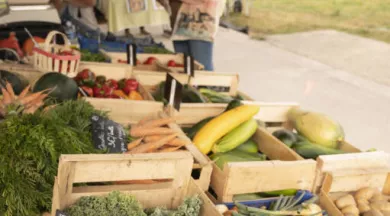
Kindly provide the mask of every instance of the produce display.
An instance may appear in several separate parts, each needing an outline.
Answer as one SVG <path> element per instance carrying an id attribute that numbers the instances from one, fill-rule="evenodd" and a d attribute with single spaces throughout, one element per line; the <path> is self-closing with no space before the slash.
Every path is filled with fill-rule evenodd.
<path id="1" fill-rule="evenodd" d="M 318 197 L 309 193 L 305 191 L 299 191 L 295 194 L 290 196 L 281 196 L 277 198 L 264 199 L 260 202 L 254 206 L 252 205 L 246 205 L 240 202 L 234 202 L 234 207 L 230 208 L 219 205 L 219 207 L 224 216 L 248 216 L 252 215 L 267 216 L 277 215 L 282 216 L 321 216 L 326 215 L 322 208 L 315 203 L 318 201 Z"/>
<path id="2" fill-rule="evenodd" d="M 127 153 L 133 154 L 140 153 L 165 152 L 172 152 L 178 150 L 187 144 L 189 144 L 184 140 L 178 138 L 178 133 L 174 130 L 168 127 L 168 124 L 175 122 L 174 118 L 166 118 L 150 119 L 147 117 L 131 127 L 129 133 L 133 141 L 129 143 L 127 147 L 128 151 Z"/>
<path id="3" fill-rule="evenodd" d="M 259 110 L 258 106 L 243 105 L 237 100 L 233 100 L 228 106 L 224 113 L 217 116 L 204 119 L 194 125 L 190 128 L 185 128 L 184 130 L 201 152 L 205 154 L 210 154 L 210 157 L 221 170 L 227 162 L 257 161 L 261 161 L 266 159 L 265 155 L 258 153 L 257 143 L 250 139 L 256 132 L 258 125 L 256 121 L 252 118 Z"/>
<path id="4" fill-rule="evenodd" d="M 164 207 L 158 207 L 151 209 L 143 209 L 142 205 L 141 205 L 133 195 L 125 194 L 117 191 L 113 191 L 106 196 L 94 196 L 82 197 L 73 205 L 64 210 L 70 216 L 91 216 L 104 215 L 127 216 L 196 216 L 200 215 L 200 211 L 202 203 L 202 200 L 197 196 L 190 197 L 186 198 L 182 204 L 176 209 L 170 210 Z"/>
<path id="5" fill-rule="evenodd" d="M 335 204 L 340 211 L 341 211 L 343 215 L 348 216 L 357 216 L 361 215 L 366 216 L 385 216 L 390 214 L 390 203 L 388 197 L 384 196 L 378 189 L 369 187 L 365 187 L 357 191 L 353 194 L 349 194 L 342 196 L 335 200 Z"/>
<path id="6" fill-rule="evenodd" d="M 200 88 L 199 90 L 193 87 L 188 85 L 184 85 L 184 88 L 182 94 L 182 102 L 185 103 L 224 103 L 226 104 L 231 102 L 236 99 L 238 100 L 242 100 L 243 98 L 238 95 L 236 98 L 232 97 L 226 94 L 222 93 L 206 88 Z M 164 102 L 165 101 L 164 96 L 165 82 L 161 82 L 160 84 L 152 89 L 153 93 L 152 94 L 155 100 L 158 101 Z"/>
<path id="7" fill-rule="evenodd" d="M 316 159 L 319 155 L 339 154 L 346 153 L 339 149 L 340 148 L 340 144 L 344 139 L 345 135 L 342 126 L 330 118 L 325 115 L 318 113 L 305 111 L 293 108 L 295 109 L 290 110 L 288 116 L 290 122 L 297 133 L 286 129 L 282 129 L 274 132 L 273 135 L 304 158 L 309 158 Z"/>
<path id="8" fill-rule="evenodd" d="M 113 98 L 133 100 L 143 100 L 142 96 L 139 92 L 139 84 L 137 80 L 132 78 L 128 79 L 115 80 L 113 79 L 108 79 L 104 76 L 96 76 L 90 69 L 85 69 L 80 72 L 77 75 L 74 79 L 79 87 L 83 90 L 83 96 L 100 98 Z"/>
<path id="9" fill-rule="evenodd" d="M 6 82 L 7 82 L 11 83 L 13 90 L 15 93 L 16 94 L 20 94 L 25 87 L 27 86 L 28 82 L 19 76 L 15 74 L 8 71 L 2 70 L 0 70 L 0 85 L 4 87 Z"/>

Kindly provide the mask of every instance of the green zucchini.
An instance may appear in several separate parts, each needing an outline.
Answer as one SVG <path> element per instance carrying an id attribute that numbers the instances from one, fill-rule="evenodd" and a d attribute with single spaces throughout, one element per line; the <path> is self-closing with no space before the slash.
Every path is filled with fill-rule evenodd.
<path id="1" fill-rule="evenodd" d="M 210 89 L 205 88 L 201 88 L 200 87 L 199 92 L 207 98 L 213 103 L 230 103 L 233 99 L 231 96 L 221 93 L 214 91 Z"/>
<path id="2" fill-rule="evenodd" d="M 342 154 L 346 152 L 340 150 L 326 147 L 316 144 L 311 143 L 308 141 L 302 141 L 297 143 L 296 143 L 293 148 L 296 152 L 304 158 L 307 159 L 316 159 L 318 156 L 323 155 Z"/>
<path id="3" fill-rule="evenodd" d="M 229 152 L 223 153 L 216 153 L 210 156 L 210 157 L 220 169 L 223 169 L 225 163 L 232 162 L 238 162 L 257 161 L 262 161 L 266 159 L 266 155 L 261 155 L 257 153 L 248 153 L 236 150 L 234 150 Z"/>
<path id="4" fill-rule="evenodd" d="M 271 134 L 274 136 L 289 147 L 290 147 L 299 140 L 296 134 L 289 130 L 285 129 L 281 129 L 276 131 L 275 131 Z"/>
<path id="5" fill-rule="evenodd" d="M 209 117 L 207 118 L 206 118 L 202 120 L 194 125 L 189 129 L 188 129 L 186 134 L 187 134 L 188 137 L 192 140 L 198 131 L 207 123 L 212 119 L 215 117 Z"/>
<path id="6" fill-rule="evenodd" d="M 183 91 L 182 98 L 182 102 L 187 103 L 207 103 L 209 102 L 206 97 L 205 97 L 201 94 L 195 89 L 192 88 L 187 85 L 185 85 Z"/>
<path id="7" fill-rule="evenodd" d="M 250 139 L 248 140 L 242 144 L 238 146 L 238 147 L 234 149 L 237 150 L 244 152 L 251 153 L 257 153 L 258 151 L 258 147 L 257 143 Z"/>
<path id="8" fill-rule="evenodd" d="M 240 100 L 235 99 L 231 101 L 230 101 L 224 112 L 225 112 L 240 106 L 243 105 Z"/>

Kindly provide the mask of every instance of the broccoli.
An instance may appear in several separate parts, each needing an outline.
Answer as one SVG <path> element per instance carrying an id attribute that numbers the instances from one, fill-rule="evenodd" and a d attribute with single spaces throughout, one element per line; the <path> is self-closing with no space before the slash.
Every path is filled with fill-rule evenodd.
<path id="1" fill-rule="evenodd" d="M 128 215 L 137 216 L 147 216 L 143 211 L 142 205 L 138 202 L 134 196 L 121 193 L 117 191 L 113 191 L 107 196 L 93 196 L 83 197 L 79 199 L 76 203 L 65 210 L 70 216 L 130 216 Z"/>

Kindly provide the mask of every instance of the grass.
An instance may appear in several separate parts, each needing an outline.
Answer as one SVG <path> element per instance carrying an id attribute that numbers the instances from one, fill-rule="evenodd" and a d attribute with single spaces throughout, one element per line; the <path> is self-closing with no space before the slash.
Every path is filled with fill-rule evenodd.
<path id="1" fill-rule="evenodd" d="M 262 39 L 264 35 L 289 33 L 323 29 L 332 29 L 339 30 L 383 41 L 390 43 L 390 0 L 252 0 L 252 4 L 250 16 L 246 17 L 241 15 L 231 15 L 228 19 L 240 26 L 249 26 L 252 36 Z"/>

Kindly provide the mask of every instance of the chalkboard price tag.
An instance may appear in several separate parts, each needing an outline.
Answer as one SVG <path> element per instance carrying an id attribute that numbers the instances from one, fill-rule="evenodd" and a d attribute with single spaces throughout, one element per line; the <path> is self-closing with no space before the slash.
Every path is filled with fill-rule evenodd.
<path id="1" fill-rule="evenodd" d="M 194 65 L 195 65 L 194 61 L 195 61 L 193 57 L 188 55 L 184 55 L 184 72 L 189 76 L 194 77 L 195 73 Z"/>
<path id="2" fill-rule="evenodd" d="M 137 52 L 136 54 L 137 46 L 134 44 L 128 44 L 127 47 L 127 64 L 131 65 L 132 66 L 137 66 Z"/>
<path id="3" fill-rule="evenodd" d="M 95 148 L 103 150 L 107 149 L 109 153 L 121 153 L 127 151 L 126 140 L 126 136 L 123 126 L 113 121 L 95 114 L 91 117 L 92 125 L 92 138 Z"/>
<path id="4" fill-rule="evenodd" d="M 182 97 L 183 85 L 173 77 L 172 76 L 171 74 L 167 73 L 166 78 L 164 93 L 164 98 L 168 101 L 169 105 L 173 106 L 175 109 L 179 111 Z"/>
<path id="5" fill-rule="evenodd" d="M 56 214 L 54 215 L 59 216 L 69 216 L 69 215 L 62 211 L 58 210 L 56 210 Z"/>

